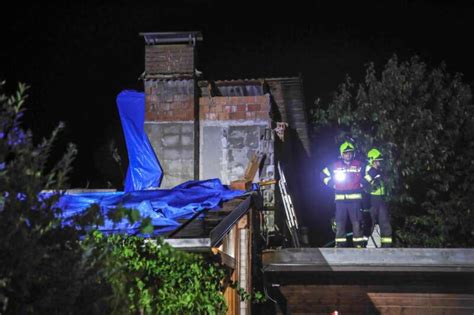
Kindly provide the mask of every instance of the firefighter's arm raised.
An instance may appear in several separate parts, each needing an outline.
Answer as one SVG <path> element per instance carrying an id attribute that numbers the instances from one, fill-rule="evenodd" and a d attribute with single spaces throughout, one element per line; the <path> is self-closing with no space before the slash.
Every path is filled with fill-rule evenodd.
<path id="1" fill-rule="evenodd" d="M 365 170 L 364 181 L 363 180 L 364 185 L 362 186 L 366 186 L 373 189 L 375 187 L 379 186 L 381 182 L 382 178 L 380 172 L 379 172 L 374 168 L 368 165 Z"/>

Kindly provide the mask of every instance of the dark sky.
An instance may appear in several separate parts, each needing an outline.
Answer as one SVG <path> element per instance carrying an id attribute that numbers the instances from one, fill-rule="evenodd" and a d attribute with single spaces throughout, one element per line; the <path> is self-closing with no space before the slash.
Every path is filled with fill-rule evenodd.
<path id="1" fill-rule="evenodd" d="M 468 83 L 474 80 L 474 53 L 472 31 L 474 27 L 474 5 L 445 1 L 362 1 L 340 2 L 287 1 L 284 5 L 277 2 L 237 1 L 233 2 L 208 0 L 127 2 L 119 0 L 90 2 L 86 4 L 70 4 L 57 1 L 41 4 L 24 5 L 19 1 L 10 4 L 14 7 L 3 11 L 0 20 L 1 43 L 0 56 L 0 79 L 6 80 L 10 89 L 18 82 L 24 82 L 31 86 L 25 123 L 38 137 L 47 135 L 60 120 L 67 124 L 58 146 L 58 153 L 67 141 L 77 144 L 79 151 L 72 180 L 73 187 L 105 188 L 108 180 L 116 186 L 121 181 L 119 168 L 112 160 L 107 148 L 111 141 L 115 142 L 123 155 L 124 145 L 115 102 L 116 94 L 125 89 L 143 89 L 143 83 L 137 79 L 144 69 L 144 43 L 138 32 L 182 31 L 193 30 L 202 31 L 204 39 L 198 50 L 198 67 L 207 79 L 231 79 L 303 75 L 307 105 L 311 105 L 318 96 L 326 102 L 347 73 L 356 81 L 362 78 L 366 62 L 374 61 L 380 68 L 394 52 L 403 60 L 417 53 L 429 65 L 437 66 L 442 60 L 446 62 L 449 72 L 461 72 Z"/>

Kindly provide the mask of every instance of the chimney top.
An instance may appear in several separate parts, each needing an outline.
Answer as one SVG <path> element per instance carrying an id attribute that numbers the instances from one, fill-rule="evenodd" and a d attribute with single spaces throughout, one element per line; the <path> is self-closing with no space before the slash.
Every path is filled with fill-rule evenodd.
<path id="1" fill-rule="evenodd" d="M 191 44 L 195 47 L 196 41 L 202 41 L 203 39 L 201 32 L 195 31 L 190 31 L 188 32 L 163 32 L 139 33 L 139 35 L 144 37 L 145 43 L 148 45 L 164 44 L 175 43 L 186 43 Z"/>

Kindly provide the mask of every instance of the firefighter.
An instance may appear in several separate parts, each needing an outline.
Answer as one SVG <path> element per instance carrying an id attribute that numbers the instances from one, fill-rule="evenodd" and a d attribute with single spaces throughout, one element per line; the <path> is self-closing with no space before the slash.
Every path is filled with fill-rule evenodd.
<path id="1" fill-rule="evenodd" d="M 375 224 L 379 223 L 381 238 L 381 247 L 392 247 L 392 231 L 389 214 L 389 209 L 385 199 L 385 186 L 382 171 L 382 165 L 383 157 L 380 151 L 373 147 L 367 154 L 368 164 L 365 169 L 365 174 L 364 179 L 369 183 L 370 195 L 370 214 L 372 223 L 370 227 L 372 232 Z"/>
<path id="2" fill-rule="evenodd" d="M 340 158 L 326 167 L 322 170 L 320 176 L 325 185 L 334 189 L 335 195 L 336 212 L 335 216 L 336 230 L 335 247 L 347 247 L 347 241 L 346 237 L 347 233 L 346 229 L 347 217 L 352 224 L 353 240 L 354 247 L 363 247 L 364 239 L 361 227 L 361 215 L 362 189 L 363 169 L 361 161 L 355 159 L 355 145 L 348 141 L 346 141 L 340 145 Z"/>

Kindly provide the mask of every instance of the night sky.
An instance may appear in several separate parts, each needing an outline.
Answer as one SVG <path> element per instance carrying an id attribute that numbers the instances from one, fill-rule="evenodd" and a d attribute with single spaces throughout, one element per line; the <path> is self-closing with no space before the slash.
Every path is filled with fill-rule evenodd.
<path id="1" fill-rule="evenodd" d="M 9 4 L 15 7 L 9 9 L 3 8 L 0 20 L 1 43 L 0 56 L 0 80 L 6 80 L 8 89 L 12 90 L 19 81 L 31 86 L 25 123 L 38 138 L 45 136 L 61 121 L 66 122 L 66 129 L 58 143 L 55 155 L 59 154 L 68 141 L 75 143 L 79 150 L 71 183 L 73 187 L 107 188 L 109 182 L 118 189 L 122 180 L 121 170 L 111 157 L 108 147 L 113 143 L 117 145 L 122 158 L 126 160 L 125 146 L 116 108 L 115 98 L 120 91 L 127 89 L 143 90 L 143 83 L 137 79 L 144 70 L 144 41 L 138 32 L 201 31 L 204 39 L 198 48 L 198 68 L 206 79 L 236 79 L 303 75 L 305 96 L 308 107 L 319 97 L 324 102 L 328 101 L 332 93 L 348 73 L 356 82 L 362 78 L 366 63 L 373 61 L 380 67 L 395 53 L 403 60 L 416 54 L 433 67 L 445 60 L 449 73 L 459 72 L 464 74 L 465 81 L 472 84 L 474 77 L 474 46 L 472 32 L 474 28 L 474 5 L 445 1 L 362 1 L 317 3 L 313 9 L 309 1 L 287 1 L 285 5 L 274 2 L 256 3 L 249 1 L 226 2 L 197 0 L 193 1 L 157 1 L 150 2 L 96 1 L 102 4 L 69 4 L 57 1 L 52 3 L 24 5 L 19 1 Z"/>

